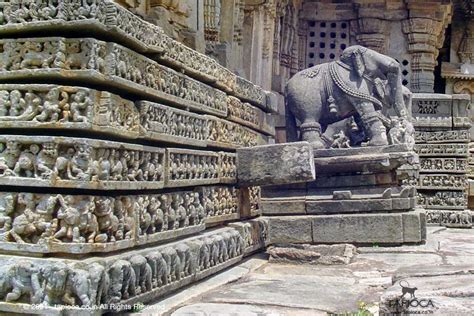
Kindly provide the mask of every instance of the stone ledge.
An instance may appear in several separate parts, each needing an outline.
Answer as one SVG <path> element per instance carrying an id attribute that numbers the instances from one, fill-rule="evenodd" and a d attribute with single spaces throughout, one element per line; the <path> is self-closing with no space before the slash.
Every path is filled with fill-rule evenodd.
<path id="1" fill-rule="evenodd" d="M 409 243 L 419 243 L 424 242 L 424 232 L 425 226 L 424 213 L 417 211 L 400 213 L 360 214 L 334 215 L 316 215 L 294 216 L 276 216 L 262 217 L 269 221 L 270 239 L 270 244 L 281 243 L 343 243 L 366 244 L 389 244 L 391 245 Z M 337 227 L 338 234 L 334 234 L 334 227 Z"/>
<path id="2" fill-rule="evenodd" d="M 198 187 L 191 191 L 176 191 L 158 194 L 142 195 L 129 195 L 97 196 L 6 192 L 0 192 L 0 208 L 4 214 L 0 219 L 0 252 L 15 253 L 62 253 L 81 254 L 97 252 L 112 252 L 141 245 L 167 241 L 199 232 L 205 229 L 204 224 L 215 224 L 239 218 L 241 208 L 239 188 L 225 186 L 212 186 L 210 187 Z M 87 215 L 86 227 L 78 225 L 78 214 Z M 30 228 L 25 230 L 22 225 Z"/>
<path id="3" fill-rule="evenodd" d="M 225 91 L 230 92 L 266 109 L 266 96 L 264 91 L 259 87 L 237 76 L 211 58 L 205 55 L 195 51 L 165 35 L 161 28 L 145 21 L 112 1 L 102 0 L 98 1 L 86 11 L 80 12 L 69 6 L 82 5 L 77 0 L 67 3 L 49 4 L 49 16 L 41 16 L 35 13 L 34 20 L 27 1 L 21 0 L 14 4 L 6 3 L 0 7 L 4 19 L 0 29 L 0 33 L 5 37 L 9 35 L 15 36 L 43 32 L 54 33 L 60 30 L 74 32 L 84 36 L 98 36 L 111 39 L 156 59 L 179 70 L 184 69 L 185 73 L 198 79 L 209 83 Z"/>

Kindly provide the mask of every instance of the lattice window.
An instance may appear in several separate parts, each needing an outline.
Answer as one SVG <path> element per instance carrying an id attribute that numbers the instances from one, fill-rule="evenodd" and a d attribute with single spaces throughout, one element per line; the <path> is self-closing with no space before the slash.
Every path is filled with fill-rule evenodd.
<path id="1" fill-rule="evenodd" d="M 204 0 L 204 34 L 206 42 L 217 42 L 219 38 L 220 18 L 220 9 L 221 5 L 220 0 Z"/>
<path id="2" fill-rule="evenodd" d="M 394 57 L 400 65 L 402 72 L 402 84 L 405 86 L 410 87 L 410 72 L 411 70 L 410 59 L 409 55 L 403 55 L 399 56 Z"/>
<path id="3" fill-rule="evenodd" d="M 349 46 L 349 21 L 308 21 L 307 44 L 306 67 L 311 67 L 318 64 L 331 61 L 338 59 L 344 49 Z"/>

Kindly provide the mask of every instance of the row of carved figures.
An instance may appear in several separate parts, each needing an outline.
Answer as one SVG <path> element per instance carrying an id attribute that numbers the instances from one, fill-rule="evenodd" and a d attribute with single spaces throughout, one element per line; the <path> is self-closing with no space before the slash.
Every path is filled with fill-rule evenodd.
<path id="1" fill-rule="evenodd" d="M 79 142 L 64 144 L 59 144 L 55 142 L 40 142 L 28 143 L 12 140 L 0 143 L 0 177 L 16 177 L 46 179 L 54 179 L 88 181 L 163 181 L 164 172 L 163 167 L 164 154 L 160 152 L 152 152 L 141 150 L 133 150 L 110 148 L 95 148 L 88 144 Z"/>
<path id="2" fill-rule="evenodd" d="M 227 112 L 227 97 L 225 93 L 161 65 L 117 44 L 112 44 L 112 48 L 104 42 L 91 39 L 40 38 L 42 39 L 13 40 L 6 40 L 0 41 L 3 50 L 0 54 L 0 72 L 11 72 L 29 70 L 33 71 L 53 69 L 72 70 L 94 70 L 103 75 L 99 80 L 104 80 L 105 76 L 111 76 L 110 80 L 117 77 L 132 83 L 156 90 L 154 94 L 159 92 L 182 99 L 181 104 L 191 101 L 215 110 L 222 114 Z"/>
<path id="3" fill-rule="evenodd" d="M 32 141 L 16 140 L 0 141 L 0 177 L 11 177 L 32 178 L 52 180 L 99 181 L 106 181 L 151 182 L 164 181 L 165 171 L 165 156 L 163 151 L 153 151 L 108 147 L 103 144 L 96 147 L 86 142 L 69 142 L 59 143 L 48 137 L 43 143 L 40 139 Z M 218 179 L 220 178 L 233 180 L 236 176 L 236 159 L 234 154 L 208 152 L 186 153 L 176 153 L 170 152 L 168 162 L 170 180 L 187 180 Z"/>
<path id="4" fill-rule="evenodd" d="M 75 21 L 82 22 L 78 27 L 83 27 L 85 21 L 96 27 L 101 24 L 116 36 L 123 38 L 124 42 L 131 41 L 138 41 L 144 49 L 151 53 L 162 52 L 159 58 L 187 70 L 192 73 L 197 73 L 217 81 L 217 85 L 263 104 L 265 103 L 265 94 L 260 88 L 230 72 L 213 59 L 190 48 L 183 44 L 168 37 L 161 28 L 143 20 L 112 1 L 106 0 L 77 0 L 55 1 L 51 0 L 45 1 L 13 0 L 6 3 L 0 7 L 0 33 L 3 25 L 9 26 L 13 24 L 17 24 L 26 29 L 30 28 L 29 23 L 44 22 L 50 24 L 66 21 L 73 25 Z"/>
<path id="5" fill-rule="evenodd" d="M 469 210 L 461 211 L 433 211 L 431 210 L 426 212 L 427 223 L 432 223 L 444 225 L 472 226 L 472 214 Z"/>
<path id="6" fill-rule="evenodd" d="M 113 197 L 99 196 L 64 195 L 59 194 L 53 195 L 26 193 L 2 193 L 0 204 L 0 240 L 8 242 L 40 244 L 51 242 L 76 243 L 100 243 L 134 239 L 138 236 L 145 236 L 203 224 L 206 218 L 231 213 L 237 213 L 239 208 L 238 191 L 233 187 L 206 187 L 204 193 L 194 192 L 180 192 L 149 195 L 134 195 Z"/>
<path id="7" fill-rule="evenodd" d="M 244 250 L 244 239 L 236 229 L 229 229 L 222 232 L 164 247 L 150 249 L 144 253 L 113 260 L 113 262 L 99 262 L 69 265 L 59 261 L 40 261 L 32 262 L 28 260 L 10 263 L 5 262 L 0 268 L 2 272 L 0 278 L 0 298 L 8 302 L 21 302 L 33 304 L 55 305 L 53 304 L 92 306 L 103 304 L 113 304 L 153 290 L 177 283 L 184 279 L 226 262 L 241 255 Z"/>
<path id="8" fill-rule="evenodd" d="M 441 191 L 437 192 L 433 195 L 424 194 L 420 192 L 417 193 L 417 204 L 421 206 L 428 206 L 426 207 L 435 206 L 437 207 L 442 206 L 453 206 L 457 207 L 466 206 L 466 202 L 467 200 L 464 192 L 460 191 L 450 192 L 452 191 Z"/>
<path id="9" fill-rule="evenodd" d="M 20 87 L 0 90 L 0 121 L 13 122 L 57 123 L 59 128 L 62 124 L 74 123 L 95 124 L 102 126 L 117 128 L 123 131 L 135 131 L 142 130 L 146 136 L 147 131 L 204 141 L 208 140 L 244 146 L 258 145 L 258 133 L 245 128 L 237 124 L 201 116 L 159 104 L 143 101 L 138 103 L 138 108 L 131 102 L 106 92 L 101 92 L 102 96 L 99 100 L 94 90 L 84 88 L 72 87 L 50 86 L 41 88 L 36 86 L 29 87 Z M 239 101 L 239 106 L 245 108 L 244 104 Z"/>

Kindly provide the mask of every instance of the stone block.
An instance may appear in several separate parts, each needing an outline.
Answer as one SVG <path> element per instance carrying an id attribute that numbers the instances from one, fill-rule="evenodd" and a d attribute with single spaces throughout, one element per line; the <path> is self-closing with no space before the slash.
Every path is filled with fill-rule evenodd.
<path id="1" fill-rule="evenodd" d="M 312 232 L 312 218 L 308 216 L 274 216 L 270 217 L 263 217 L 269 220 L 269 239 L 271 244 L 276 244 L 281 243 L 285 244 L 290 243 L 310 243 L 313 241 Z"/>
<path id="2" fill-rule="evenodd" d="M 450 174 L 420 174 L 417 188 L 424 190 L 465 190 L 467 183 L 468 179 L 466 175 Z"/>
<path id="3" fill-rule="evenodd" d="M 436 191 L 429 191 L 421 190 L 417 192 L 417 206 L 427 209 L 450 210 L 462 210 L 466 209 L 467 205 L 467 194 L 463 191 L 454 191 L 450 190 Z"/>
<path id="4" fill-rule="evenodd" d="M 219 160 L 219 153 L 207 151 L 202 151 L 186 149 L 179 149 L 168 149 L 166 155 L 166 176 L 167 174 L 166 182 L 168 187 L 190 186 L 197 185 L 202 185 L 215 184 L 220 182 L 219 175 L 220 171 L 224 172 L 224 170 L 219 170 L 220 161 Z M 230 164 L 225 166 L 226 170 L 232 166 Z"/>
<path id="5" fill-rule="evenodd" d="M 240 200 L 241 201 L 240 208 L 240 214 L 242 218 L 253 217 L 261 214 L 260 203 L 261 192 L 261 188 L 257 186 L 253 186 L 251 187 L 244 187 L 240 188 L 241 195 Z"/>
<path id="6" fill-rule="evenodd" d="M 392 199 L 366 199 L 338 200 L 313 200 L 308 198 L 306 202 L 306 210 L 307 214 L 333 214 L 348 213 L 369 212 L 386 211 L 390 211 L 394 209 L 392 205 Z"/>
<path id="7" fill-rule="evenodd" d="M 416 153 L 421 157 L 429 156 L 440 157 L 466 157 L 469 155 L 469 151 L 468 144 L 417 144 L 414 148 Z"/>
<path id="8" fill-rule="evenodd" d="M 306 214 L 306 206 L 305 199 L 293 198 L 287 198 L 289 199 L 281 198 L 273 198 L 275 199 L 267 198 L 262 198 L 260 205 L 261 210 L 263 215 L 302 215 Z"/>
<path id="9" fill-rule="evenodd" d="M 238 177 L 239 185 L 243 186 L 258 185 L 266 185 L 290 183 L 305 182 L 315 179 L 315 172 L 311 146 L 306 142 L 299 142 L 297 143 L 290 143 L 259 146 L 251 148 L 242 148 L 237 150 Z"/>
<path id="10" fill-rule="evenodd" d="M 346 243 L 369 244 L 375 243 L 378 244 L 400 244 L 404 242 L 403 231 L 403 223 L 401 214 L 360 214 L 356 215 L 336 215 L 316 216 L 310 217 L 313 224 L 313 243 Z"/>
<path id="11" fill-rule="evenodd" d="M 244 256 L 249 255 L 268 246 L 270 242 L 269 237 L 269 223 L 268 219 L 260 217 L 246 221 L 237 222 L 233 223 L 229 223 L 228 226 L 234 228 L 239 232 L 243 239 L 243 249 Z"/>
<path id="12" fill-rule="evenodd" d="M 469 166 L 467 158 L 425 158 L 423 156 L 420 160 L 420 172 L 448 173 L 459 173 L 463 174 L 468 173 L 468 166 Z"/>
<path id="13" fill-rule="evenodd" d="M 202 198 L 206 215 L 206 220 L 205 218 L 206 225 L 211 225 L 220 224 L 226 221 L 239 219 L 240 215 L 241 202 L 240 201 L 240 189 L 233 186 L 224 186 L 210 186 L 198 187 L 194 190 L 199 193 Z"/>
<path id="14" fill-rule="evenodd" d="M 403 237 L 405 243 L 418 243 L 421 241 L 425 241 L 426 237 L 426 224 L 425 215 L 423 211 L 416 211 L 412 212 L 402 213 L 403 227 Z"/>

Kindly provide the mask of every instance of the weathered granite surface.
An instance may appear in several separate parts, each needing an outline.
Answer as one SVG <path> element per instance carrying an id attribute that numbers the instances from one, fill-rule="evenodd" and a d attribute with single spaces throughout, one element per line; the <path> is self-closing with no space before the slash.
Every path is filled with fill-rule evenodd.
<path id="1" fill-rule="evenodd" d="M 257 146 L 252 148 L 242 148 L 237 150 L 237 160 L 238 182 L 240 186 L 263 185 L 267 186 L 276 184 L 305 182 L 314 180 L 316 175 L 312 149 L 309 143 L 305 142 L 289 143 L 270 145 Z"/>

